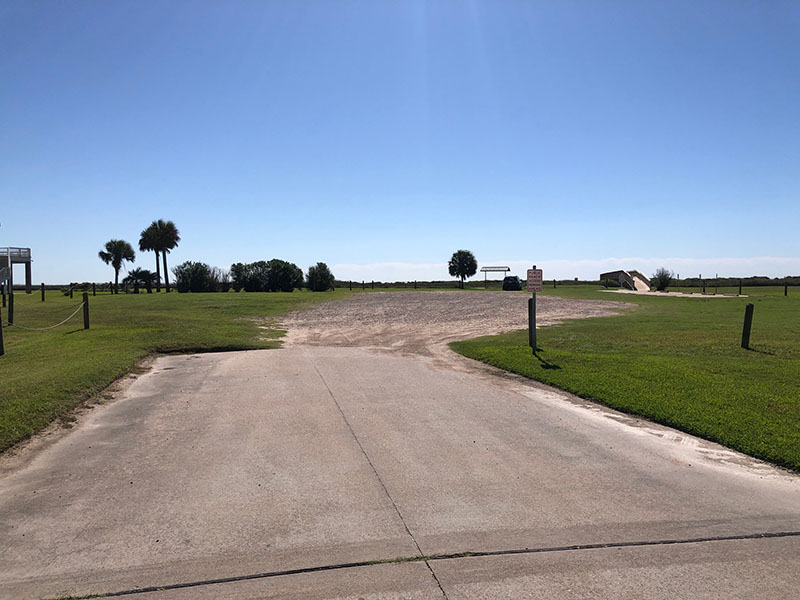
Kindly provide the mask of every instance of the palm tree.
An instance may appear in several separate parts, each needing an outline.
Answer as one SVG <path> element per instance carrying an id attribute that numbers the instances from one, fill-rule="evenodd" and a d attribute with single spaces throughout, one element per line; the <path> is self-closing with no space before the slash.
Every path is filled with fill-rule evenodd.
<path id="1" fill-rule="evenodd" d="M 160 219 L 150 225 L 154 228 L 155 244 L 155 248 L 162 254 L 165 285 L 167 294 L 170 291 L 168 273 L 167 260 L 167 254 L 178 245 L 180 238 L 178 229 L 172 221 L 164 221 Z"/>
<path id="2" fill-rule="evenodd" d="M 151 225 L 141 232 L 139 243 L 139 247 L 141 252 L 154 251 L 155 255 L 156 269 L 155 281 L 156 287 L 156 291 L 160 293 L 161 287 L 160 265 L 159 258 L 159 251 L 157 247 L 157 239 L 156 222 L 154 221 Z"/>
<path id="3" fill-rule="evenodd" d="M 133 262 L 135 259 L 135 253 L 132 247 L 127 241 L 121 240 L 110 240 L 105 245 L 105 250 L 98 253 L 99 258 L 107 264 L 111 264 L 115 271 L 115 289 L 118 294 L 119 274 L 123 261 Z"/>
<path id="4" fill-rule="evenodd" d="M 123 279 L 123 283 L 138 285 L 147 289 L 149 294 L 152 290 L 152 286 L 156 279 L 156 274 L 146 269 L 136 268 L 129 271 L 128 275 Z"/>

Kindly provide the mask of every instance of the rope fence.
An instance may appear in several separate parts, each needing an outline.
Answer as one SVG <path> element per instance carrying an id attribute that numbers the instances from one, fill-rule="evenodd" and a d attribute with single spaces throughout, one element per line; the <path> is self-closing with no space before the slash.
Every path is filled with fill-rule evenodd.
<path id="1" fill-rule="evenodd" d="M 89 307 L 88 292 L 84 292 L 82 302 L 74 310 L 71 314 L 59 322 L 55 324 L 43 327 L 29 327 L 15 323 L 15 307 L 14 294 L 9 294 L 8 298 L 7 323 L 5 327 L 11 327 L 22 330 L 36 332 L 40 332 L 52 330 L 65 324 L 75 317 L 79 312 L 83 311 L 83 321 L 84 329 L 90 329 L 89 314 Z M 3 320 L 0 315 L 0 357 L 5 354 L 3 334 Z M 67 307 L 70 311 L 73 307 Z"/>
<path id="2" fill-rule="evenodd" d="M 65 319 L 59 323 L 47 327 L 37 328 L 26 327 L 15 323 L 10 323 L 6 326 L 13 327 L 17 327 L 17 328 L 29 331 L 44 331 L 56 328 L 66 323 L 76 315 L 87 304 L 82 302 L 74 312 L 69 316 Z"/>

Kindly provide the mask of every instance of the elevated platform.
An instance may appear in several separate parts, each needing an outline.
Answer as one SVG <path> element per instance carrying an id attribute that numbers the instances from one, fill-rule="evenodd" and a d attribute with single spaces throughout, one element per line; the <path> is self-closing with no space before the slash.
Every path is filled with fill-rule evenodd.
<path id="1" fill-rule="evenodd" d="M 4 286 L 11 291 L 13 284 L 13 264 L 25 264 L 26 286 L 26 293 L 31 293 L 32 289 L 32 279 L 31 266 L 32 260 L 30 248 L 16 247 L 2 247 L 0 250 L 0 286 Z"/>

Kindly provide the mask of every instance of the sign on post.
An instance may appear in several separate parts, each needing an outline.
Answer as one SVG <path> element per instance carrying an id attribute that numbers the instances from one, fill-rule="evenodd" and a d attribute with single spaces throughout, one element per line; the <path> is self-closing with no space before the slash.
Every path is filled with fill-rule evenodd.
<path id="1" fill-rule="evenodd" d="M 536 292 L 541 292 L 543 288 L 543 278 L 542 269 L 538 269 L 533 264 L 533 268 L 527 270 L 527 290 L 532 293 L 532 297 L 528 300 L 529 326 L 529 343 L 532 349 L 534 356 L 537 350 L 536 333 Z"/>
<path id="2" fill-rule="evenodd" d="M 542 269 L 536 269 L 534 265 L 534 268 L 527 270 L 527 290 L 530 292 L 543 292 L 543 276 Z"/>

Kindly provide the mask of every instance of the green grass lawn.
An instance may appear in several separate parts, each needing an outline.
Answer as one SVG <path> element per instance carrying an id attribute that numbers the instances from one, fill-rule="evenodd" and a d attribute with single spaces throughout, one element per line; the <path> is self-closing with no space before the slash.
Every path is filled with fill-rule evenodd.
<path id="1" fill-rule="evenodd" d="M 78 404 L 96 394 L 116 379 L 129 372 L 140 359 L 154 353 L 199 352 L 278 347 L 280 331 L 261 328 L 265 323 L 259 319 L 274 317 L 315 302 L 349 297 L 350 291 L 338 290 L 332 293 L 313 293 L 306 291 L 287 293 L 168 294 L 110 295 L 89 296 L 91 328 L 84 331 L 81 312 L 65 325 L 49 331 L 28 331 L 15 327 L 4 327 L 5 355 L 0 358 L 0 451 L 31 435 L 59 417 L 67 417 Z M 15 294 L 15 324 L 31 327 L 44 327 L 57 323 L 71 314 L 81 303 L 80 294 L 71 299 L 53 291 L 48 291 L 46 302 L 42 303 L 38 291 L 32 295 Z M 7 309 L 2 309 L 3 323 L 7 321 Z"/>
<path id="2" fill-rule="evenodd" d="M 620 316 L 574 321 L 537 330 L 540 360 L 533 357 L 524 331 L 452 343 L 453 349 L 467 356 L 574 393 L 579 396 L 709 439 L 743 452 L 800 471 L 800 294 L 766 294 L 745 298 L 634 298 L 628 295 L 599 292 L 597 288 L 566 286 L 543 292 L 569 297 L 627 301 L 636 306 Z M 752 302 L 755 308 L 750 351 L 740 348 L 745 303 Z"/>

